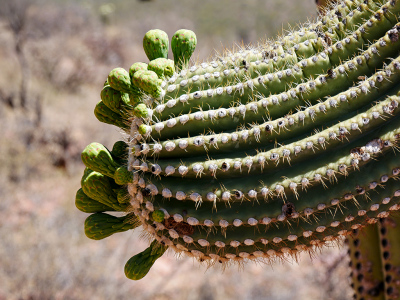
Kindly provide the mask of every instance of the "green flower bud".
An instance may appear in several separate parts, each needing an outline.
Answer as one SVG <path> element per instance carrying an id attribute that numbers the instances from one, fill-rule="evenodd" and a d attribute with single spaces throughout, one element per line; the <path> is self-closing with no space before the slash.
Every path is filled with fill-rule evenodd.
<path id="1" fill-rule="evenodd" d="M 196 47 L 197 43 L 197 39 L 195 34 L 192 30 L 181 29 L 176 32 L 172 38 L 171 42 L 171 46 L 174 57 L 175 64 L 179 70 L 182 66 L 187 65 Z"/>
<path id="2" fill-rule="evenodd" d="M 138 129 L 138 131 L 141 135 L 145 135 L 147 132 L 147 126 L 145 124 L 141 124 Z"/>
<path id="3" fill-rule="evenodd" d="M 101 122 L 109 124 L 114 125 L 123 129 L 127 129 L 130 127 L 124 123 L 124 117 L 119 113 L 117 113 L 113 111 L 105 105 L 103 101 L 100 101 L 96 106 L 94 112 L 95 115 L 97 119 Z"/>
<path id="4" fill-rule="evenodd" d="M 117 217 L 103 213 L 96 213 L 89 216 L 85 221 L 85 233 L 87 237 L 94 240 L 98 240 L 103 239 L 110 236 L 115 233 L 122 232 L 135 228 L 135 224 L 132 224 L 128 222 L 131 217 L 132 216 L 128 215 L 123 217 Z"/>
<path id="5" fill-rule="evenodd" d="M 157 29 L 151 30 L 146 33 L 143 40 L 143 47 L 146 54 L 150 61 L 159 58 L 168 58 L 169 42 L 168 35 L 164 31 Z"/>
<path id="6" fill-rule="evenodd" d="M 161 246 L 157 241 L 153 241 L 147 249 L 140 253 L 134 256 L 126 263 L 125 268 L 125 274 L 127 278 L 134 280 L 138 280 L 144 277 L 148 273 L 150 269 L 157 259 L 163 255 L 167 248 L 168 247 Z"/>
<path id="7" fill-rule="evenodd" d="M 130 93 L 139 94 L 139 90 L 136 87 L 132 86 L 130 77 L 128 71 L 122 68 L 115 68 L 109 73 L 108 78 L 109 85 L 114 89 L 120 91 L 124 93 Z"/>
<path id="8" fill-rule="evenodd" d="M 159 78 L 163 78 L 166 76 L 171 77 L 174 73 L 174 61 L 169 59 L 162 58 L 158 58 L 150 62 L 148 66 L 148 70 L 154 71 L 158 76 Z"/>
<path id="9" fill-rule="evenodd" d="M 119 203 L 128 203 L 130 202 L 130 198 L 129 194 L 127 190 L 123 188 L 116 190 L 117 198 L 117 199 Z"/>
<path id="10" fill-rule="evenodd" d="M 148 109 L 146 105 L 142 103 L 136 106 L 133 111 L 134 115 L 140 118 L 146 118 L 148 115 Z"/>
<path id="11" fill-rule="evenodd" d="M 88 145 L 83 151 L 81 155 L 81 158 L 84 164 L 89 168 L 93 170 L 101 173 L 107 176 L 112 177 L 119 166 L 114 160 L 111 154 L 106 147 L 99 143 L 94 142 Z"/>
<path id="12" fill-rule="evenodd" d="M 81 211 L 87 213 L 92 213 L 108 211 L 115 211 L 115 209 L 99 202 L 87 196 L 84 192 L 82 188 L 81 188 L 76 192 L 75 203 L 76 207 Z"/>
<path id="13" fill-rule="evenodd" d="M 148 69 L 148 65 L 145 63 L 141 62 L 137 62 L 133 64 L 132 65 L 129 70 L 129 74 L 131 79 L 132 79 L 134 74 L 138 71 L 144 71 Z"/>
<path id="14" fill-rule="evenodd" d="M 121 113 L 121 111 L 125 111 L 132 108 L 131 107 L 129 98 L 129 94 L 118 91 L 114 89 L 109 86 L 105 86 L 102 90 L 100 95 L 102 100 L 104 104 L 114 112 L 119 113 Z"/>
<path id="15" fill-rule="evenodd" d="M 161 86 L 162 80 L 158 78 L 157 74 L 155 72 L 151 71 L 138 71 L 133 74 L 132 82 L 136 87 L 141 89 L 145 92 L 156 98 L 160 96 L 162 91 Z"/>

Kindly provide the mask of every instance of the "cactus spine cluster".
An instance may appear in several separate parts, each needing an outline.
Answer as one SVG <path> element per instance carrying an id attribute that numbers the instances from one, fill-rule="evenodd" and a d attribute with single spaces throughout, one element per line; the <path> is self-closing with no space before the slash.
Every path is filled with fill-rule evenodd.
<path id="1" fill-rule="evenodd" d="M 194 32 L 180 29 L 171 40 L 174 61 L 167 58 L 169 44 L 167 35 L 159 30 L 151 30 L 145 35 L 143 45 L 150 62 L 133 64 L 128 71 L 118 67 L 111 71 L 101 93 L 101 100 L 95 108 L 95 114 L 100 121 L 118 126 L 130 136 L 125 140 L 117 142 L 111 151 L 97 143 L 89 144 L 81 155 L 86 168 L 76 199 L 76 205 L 82 211 L 92 214 L 84 225 L 88 238 L 98 239 L 140 226 L 154 240 L 148 249 L 130 259 L 124 270 L 128 278 L 139 279 L 146 275 L 153 263 L 169 248 L 209 264 L 226 264 L 251 260 L 270 260 L 296 255 L 302 251 L 311 251 L 389 216 L 400 208 L 400 161 L 397 153 L 400 136 L 400 22 L 400 0 L 347 0 L 331 5 L 317 21 L 306 25 L 275 41 L 227 53 L 208 62 L 189 64 L 197 41 Z M 105 211 L 123 212 L 120 217 L 108 216 Z"/>

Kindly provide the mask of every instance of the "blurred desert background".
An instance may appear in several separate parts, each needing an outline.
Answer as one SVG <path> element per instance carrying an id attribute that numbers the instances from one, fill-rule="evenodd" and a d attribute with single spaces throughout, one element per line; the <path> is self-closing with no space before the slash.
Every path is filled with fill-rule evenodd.
<path id="1" fill-rule="evenodd" d="M 306 254 L 300 256 L 299 263 L 290 261 L 268 265 L 248 264 L 241 268 L 219 269 L 207 269 L 186 258 L 177 258 L 170 253 L 159 259 L 146 277 L 137 283 L 124 277 L 124 264 L 129 258 L 147 247 L 147 242 L 139 238 L 140 230 L 117 234 L 101 241 L 93 241 L 85 237 L 83 226 L 86 215 L 75 208 L 74 200 L 84 168 L 79 155 L 86 145 L 95 141 L 111 147 L 121 134 L 116 127 L 100 123 L 93 114 L 93 110 L 100 97 L 100 92 L 109 71 L 115 67 L 129 68 L 132 63 L 140 61 L 147 62 L 142 46 L 142 38 L 149 29 L 162 28 L 171 37 L 177 29 L 186 28 L 195 31 L 199 42 L 194 56 L 200 60 L 207 59 L 218 51 L 272 37 L 302 22 L 316 17 L 315 0 L 184 0 L 155 0 L 151 1 L 119 0 L 108 2 L 100 0 L 0 0 L 0 299 L 37 300 L 64 299 L 208 299 L 351 299 L 345 247 L 326 248 L 312 257 Z"/>

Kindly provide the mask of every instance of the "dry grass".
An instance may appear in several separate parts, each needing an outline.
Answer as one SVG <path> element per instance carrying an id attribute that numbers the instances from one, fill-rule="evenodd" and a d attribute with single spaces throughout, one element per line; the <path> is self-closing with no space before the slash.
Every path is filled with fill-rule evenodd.
<path id="1" fill-rule="evenodd" d="M 279 263 L 272 266 L 250 264 L 241 269 L 231 268 L 224 271 L 200 267 L 187 258 L 176 259 L 171 253 L 158 260 L 148 276 L 139 282 L 128 281 L 123 274 L 124 263 L 132 256 L 146 247 L 146 243 L 138 238 L 139 232 L 119 234 L 102 241 L 91 241 L 84 236 L 83 223 L 86 216 L 74 207 L 74 198 L 83 170 L 79 152 L 90 142 L 97 141 L 110 147 L 121 136 L 117 129 L 98 122 L 93 115 L 93 109 L 99 98 L 99 90 L 110 69 L 117 66 L 128 68 L 131 62 L 145 60 L 141 45 L 141 38 L 147 30 L 157 27 L 166 30 L 170 36 L 179 28 L 191 28 L 197 33 L 199 42 L 198 57 L 202 59 L 213 53 L 208 49 L 222 49 L 221 44 L 230 46 L 235 41 L 255 42 L 258 37 L 270 36 L 290 20 L 306 20 L 305 15 L 314 9 L 314 0 L 291 1 L 283 10 L 281 1 L 268 0 L 229 1 L 198 1 L 158 0 L 140 3 L 135 1 L 116 1 L 116 11 L 105 18 L 98 15 L 100 4 L 87 1 L 84 7 L 79 1 L 43 1 L 39 4 L 30 6 L 25 16 L 26 26 L 23 32 L 24 51 L 29 67 L 28 101 L 25 110 L 19 106 L 19 85 L 22 75 L 14 49 L 14 40 L 5 15 L 0 16 L 0 154 L 0 299 L 34 300 L 39 299 L 278 299 L 349 299 L 347 261 L 342 258 L 345 250 L 327 249 L 312 260 L 306 255 L 301 256 L 300 263 Z"/>

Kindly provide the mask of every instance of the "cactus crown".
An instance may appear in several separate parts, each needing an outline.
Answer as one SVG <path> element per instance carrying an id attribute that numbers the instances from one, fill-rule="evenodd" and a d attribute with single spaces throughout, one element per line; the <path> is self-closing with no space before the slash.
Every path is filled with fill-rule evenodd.
<path id="1" fill-rule="evenodd" d="M 301 251 L 311 251 L 389 215 L 399 209 L 400 184 L 398 180 L 400 165 L 396 152 L 400 133 L 399 105 L 400 101 L 400 25 L 397 21 L 400 11 L 400 1 L 368 1 L 346 0 L 332 6 L 317 21 L 292 32 L 280 39 L 234 53 L 229 52 L 208 62 L 188 65 L 197 42 L 193 31 L 179 30 L 171 40 L 174 61 L 167 59 L 168 37 L 161 30 L 152 30 L 144 37 L 144 47 L 150 63 L 134 63 L 129 72 L 119 68 L 112 70 L 102 93 L 102 101 L 96 106 L 95 113 L 99 120 L 120 127 L 130 135 L 127 144 L 117 144 L 111 152 L 97 143 L 90 144 L 81 155 L 87 168 L 75 201 L 80 210 L 93 214 L 85 224 L 88 237 L 97 239 L 140 225 L 154 240 L 148 249 L 130 259 L 125 270 L 130 279 L 140 279 L 147 273 L 154 262 L 168 248 L 210 264 L 272 259 L 294 255 Z M 123 212 L 127 215 L 118 218 L 105 215 L 106 210 Z"/>

